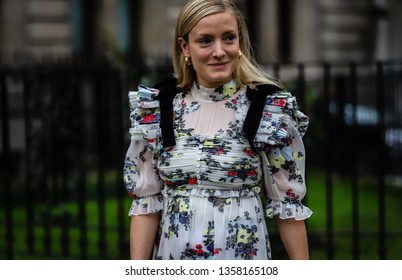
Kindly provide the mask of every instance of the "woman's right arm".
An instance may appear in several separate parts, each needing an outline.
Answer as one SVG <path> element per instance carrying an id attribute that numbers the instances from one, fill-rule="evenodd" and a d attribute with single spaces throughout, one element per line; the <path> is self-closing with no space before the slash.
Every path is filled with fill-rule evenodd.
<path id="1" fill-rule="evenodd" d="M 139 144 L 132 141 L 132 144 L 127 155 L 125 165 L 125 181 L 128 194 L 134 199 L 128 214 L 131 216 L 130 233 L 130 258 L 134 260 L 146 260 L 150 259 L 158 231 L 160 219 L 160 212 L 163 208 L 162 197 L 160 193 L 161 183 L 155 174 L 152 162 L 152 153 L 149 151 L 137 158 L 136 148 Z"/>
<path id="2" fill-rule="evenodd" d="M 131 128 L 130 126 L 131 142 L 129 148 L 126 154 L 124 166 L 124 179 L 126 190 L 133 200 L 129 213 L 131 217 L 130 234 L 130 259 L 150 259 L 158 231 L 160 219 L 160 212 L 163 207 L 163 199 L 161 193 L 162 182 L 156 173 L 156 163 L 153 153 L 156 147 L 156 137 L 159 126 L 157 115 L 159 111 L 159 104 L 148 96 L 154 94 L 151 90 L 141 87 L 138 92 L 130 92 L 129 97 Z"/>
<path id="3" fill-rule="evenodd" d="M 155 242 L 156 235 L 157 235 L 160 217 L 160 213 L 151 213 L 146 215 L 142 215 L 132 216 L 131 220 L 130 231 L 130 258 L 133 260 L 146 260 L 150 259 Z"/>

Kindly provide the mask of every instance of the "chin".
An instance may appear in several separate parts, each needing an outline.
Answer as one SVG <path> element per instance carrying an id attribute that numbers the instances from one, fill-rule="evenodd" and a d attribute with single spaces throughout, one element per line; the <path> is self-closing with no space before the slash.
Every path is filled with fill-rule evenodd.
<path id="1" fill-rule="evenodd" d="M 210 77 L 210 82 L 213 83 L 220 85 L 222 85 L 228 82 L 232 79 L 232 75 L 216 75 L 218 76 L 214 76 Z"/>

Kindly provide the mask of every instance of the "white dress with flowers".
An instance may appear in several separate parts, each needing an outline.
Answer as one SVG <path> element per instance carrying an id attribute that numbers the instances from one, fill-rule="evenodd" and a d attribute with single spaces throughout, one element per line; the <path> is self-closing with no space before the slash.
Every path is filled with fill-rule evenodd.
<path id="1" fill-rule="evenodd" d="M 129 215 L 141 215 L 161 211 L 160 233 L 155 247 L 154 258 L 180 260 L 209 259 L 246 260 L 271 259 L 270 245 L 265 219 L 278 215 L 282 219 L 293 218 L 300 220 L 308 218 L 312 212 L 300 202 L 306 193 L 304 176 L 304 148 L 302 139 L 308 124 L 308 118 L 298 110 L 295 98 L 284 91 L 267 97 L 262 119 L 253 143 L 258 151 L 254 152 L 242 131 L 243 123 L 250 105 L 245 88 L 238 89 L 233 81 L 219 88 L 211 89 L 194 85 L 190 92 L 183 92 L 176 95 L 173 101 L 175 146 L 163 148 L 161 144 L 159 101 L 153 98 L 158 94 L 158 90 L 140 86 L 138 91 L 129 93 L 131 115 L 131 143 L 126 156 L 124 168 L 124 177 L 126 188 L 133 201 Z M 261 197 L 264 193 L 267 197 L 267 204 L 262 206 Z"/>

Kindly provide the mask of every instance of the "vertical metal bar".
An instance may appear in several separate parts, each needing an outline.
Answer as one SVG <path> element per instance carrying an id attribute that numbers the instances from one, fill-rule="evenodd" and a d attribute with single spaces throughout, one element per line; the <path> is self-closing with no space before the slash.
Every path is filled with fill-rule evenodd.
<path id="1" fill-rule="evenodd" d="M 30 100 L 30 81 L 29 81 L 31 73 L 26 72 L 30 70 L 26 70 L 24 73 L 23 106 L 24 116 L 25 144 L 25 190 L 26 194 L 25 198 L 26 212 L 26 241 L 29 254 L 33 255 L 35 251 L 34 246 L 35 241 L 34 228 L 34 208 L 35 198 L 32 183 L 33 179 L 32 168 L 32 157 L 31 153 L 32 145 L 31 147 L 32 141 L 31 119 Z"/>
<path id="2" fill-rule="evenodd" d="M 7 72 L 0 70 L 0 75 L 1 113 L 2 135 L 3 161 L 3 167 L 4 186 L 1 187 L 4 191 L 3 200 L 4 198 L 6 228 L 5 232 L 6 248 L 6 253 L 7 259 L 14 259 L 14 241 L 13 218 L 12 210 L 13 198 L 11 187 L 11 176 L 10 163 L 11 159 L 10 154 L 10 136 L 9 123 L 8 92 L 6 82 L 6 78 Z"/>
<path id="3" fill-rule="evenodd" d="M 120 73 L 116 73 L 116 83 L 117 91 L 115 95 L 117 99 L 116 108 L 118 108 L 116 122 L 117 128 L 117 146 L 121 147 L 118 151 L 120 163 L 117 164 L 117 186 L 116 190 L 117 204 L 118 237 L 119 259 L 128 259 L 128 249 L 129 245 L 126 238 L 127 234 L 126 224 L 127 218 L 127 210 L 124 203 L 126 196 L 124 189 L 124 184 L 123 179 L 122 168 L 125 155 L 125 141 L 124 136 L 126 133 L 123 125 L 125 117 L 123 113 L 124 104 L 123 99 L 126 95 L 123 91 L 123 87 L 122 86 L 123 82 Z"/>
<path id="4" fill-rule="evenodd" d="M 56 147 L 55 155 L 60 155 L 61 159 L 54 159 L 58 161 L 57 167 L 57 176 L 60 182 L 61 195 L 57 196 L 57 204 L 63 203 L 59 200 L 66 201 L 67 199 L 68 187 L 68 173 L 70 172 L 69 163 L 69 158 L 67 154 L 71 149 L 65 135 L 58 133 L 58 143 Z M 70 217 L 67 213 L 63 211 L 60 216 L 60 222 L 59 226 L 61 233 L 60 239 L 61 247 L 61 251 L 63 258 L 68 258 L 70 255 L 70 240 L 69 235 Z M 68 93 L 74 85 L 72 85 L 72 68 L 68 65 L 62 66 L 64 74 L 58 76 L 58 79 L 62 77 L 62 81 L 58 85 L 57 92 L 63 92 L 63 90 Z M 76 137 L 73 133 L 77 132 L 73 128 L 73 123 L 76 123 L 76 114 L 69 114 L 67 116 L 64 114 L 60 114 L 59 117 L 70 118 L 70 120 L 64 119 L 60 119 L 57 123 L 66 123 L 71 127 L 69 127 L 72 139 Z M 62 94 L 70 99 L 66 100 L 67 104 L 75 104 L 77 92 L 72 93 L 74 94 Z M 70 147 L 67 151 L 63 148 L 63 152 L 58 152 L 56 148 L 60 149 L 60 147 Z M 76 113 L 77 107 L 73 105 L 72 111 Z"/>
<path id="5" fill-rule="evenodd" d="M 51 169 L 51 157 L 52 151 L 51 147 L 52 143 L 51 141 L 52 129 L 50 123 L 52 121 L 47 118 L 46 113 L 44 113 L 41 120 L 44 124 L 44 129 L 41 131 L 44 135 L 43 142 L 42 142 L 44 154 L 44 167 L 42 177 L 41 179 L 44 192 L 43 193 L 44 202 L 46 207 L 42 214 L 42 219 L 44 234 L 42 240 L 43 243 L 45 256 L 50 257 L 51 255 L 51 245 L 52 241 L 51 230 L 51 215 L 50 211 L 51 199 L 51 182 L 49 182 L 51 172 L 48 171 Z M 47 85 L 51 84 L 51 75 L 49 69 L 43 68 L 43 85 Z M 47 104 L 43 104 L 43 109 L 50 109 Z"/>
<path id="6" fill-rule="evenodd" d="M 333 222 L 333 193 L 332 170 L 332 139 L 332 135 L 333 131 L 331 125 L 330 107 L 331 103 L 330 90 L 331 68 L 329 64 L 325 62 L 324 67 L 324 94 L 325 106 L 327 106 L 327 109 L 325 113 L 326 133 L 326 157 L 325 168 L 326 190 L 326 216 L 327 220 L 326 224 L 327 254 L 327 259 L 331 260 L 334 259 L 334 245 Z"/>
<path id="7" fill-rule="evenodd" d="M 107 111 L 107 100 L 104 100 L 108 97 L 105 91 L 105 85 L 108 81 L 103 79 L 104 71 L 102 71 L 97 73 L 95 80 L 97 91 L 95 105 L 96 103 L 96 112 L 95 110 L 97 126 L 96 132 L 97 154 L 97 185 L 96 189 L 98 212 L 98 246 L 100 258 L 105 260 L 106 256 L 106 246 L 105 213 L 105 185 L 104 178 L 105 168 L 104 161 L 106 157 L 105 154 L 107 151 L 105 143 L 107 140 L 107 134 L 105 130 Z"/>
<path id="8" fill-rule="evenodd" d="M 350 63 L 349 67 L 350 71 L 350 84 L 351 104 L 353 108 L 352 118 L 353 124 L 352 123 L 351 147 L 351 151 L 353 154 L 351 157 L 352 172 L 351 177 L 352 183 L 352 249 L 353 259 L 358 260 L 360 257 L 360 247 L 359 224 L 359 213 L 358 178 L 359 174 L 358 169 L 358 162 L 357 162 L 359 150 L 358 140 L 357 125 L 358 127 L 357 120 L 357 79 L 357 67 L 355 63 Z"/>
<path id="9" fill-rule="evenodd" d="M 379 61 L 376 66 L 376 88 L 377 110 L 379 115 L 378 134 L 378 218 L 379 222 L 378 229 L 378 249 L 379 259 L 386 259 L 386 248 L 385 244 L 386 240 L 385 223 L 385 163 L 386 165 L 385 158 L 386 151 L 385 142 L 385 98 L 386 90 L 384 82 L 384 76 L 383 63 Z"/>
<path id="10" fill-rule="evenodd" d="M 85 123 L 86 122 L 82 121 L 78 123 L 79 129 L 77 137 L 78 149 L 78 209 L 79 231 L 80 259 L 84 260 L 88 258 L 88 241 L 87 230 L 88 228 L 86 214 L 87 216 L 86 205 L 87 198 L 86 181 L 87 173 L 85 159 Z M 82 89 L 82 84 L 84 80 L 81 72 L 77 71 L 76 73 L 77 81 L 77 87 L 76 89 L 78 97 L 78 101 L 77 118 L 80 120 L 84 120 L 84 116 L 83 112 L 85 112 L 84 99 L 84 95 L 85 93 Z"/>
<path id="11" fill-rule="evenodd" d="M 60 239 L 62 251 L 62 256 L 68 258 L 70 255 L 70 240 L 69 233 L 70 221 L 70 217 L 63 214 L 61 217 L 62 221 L 60 225 L 61 235 Z M 68 175 L 66 171 L 62 170 L 61 171 L 61 177 L 62 183 L 61 181 L 62 187 L 62 194 L 66 194 L 67 192 L 68 179 Z"/>

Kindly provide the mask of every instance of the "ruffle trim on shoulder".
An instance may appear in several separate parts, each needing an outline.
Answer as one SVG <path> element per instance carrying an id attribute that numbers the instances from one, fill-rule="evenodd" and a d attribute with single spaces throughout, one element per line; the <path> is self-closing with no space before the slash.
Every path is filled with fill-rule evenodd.
<path id="1" fill-rule="evenodd" d="M 142 198 L 140 198 L 134 199 L 131 206 L 128 214 L 129 216 L 144 215 L 158 212 L 162 210 L 163 208 L 163 195 L 159 193 L 159 194 L 154 195 Z"/>
<path id="2" fill-rule="evenodd" d="M 286 110 L 291 117 L 295 127 L 302 138 L 304 136 L 307 130 L 309 122 L 309 118 L 304 113 L 299 110 L 299 107 L 297 102 L 296 97 L 292 96 L 288 98 L 286 106 Z"/>
<path id="3" fill-rule="evenodd" d="M 289 146 L 291 142 L 291 126 L 295 126 L 301 136 L 305 135 L 308 125 L 309 118 L 297 109 L 296 98 L 287 92 L 281 92 L 268 96 L 266 99 L 265 105 L 258 130 L 254 139 L 255 147 L 263 150 L 266 144 L 270 145 Z"/>
<path id="4" fill-rule="evenodd" d="M 159 100 L 155 99 L 159 92 L 159 90 L 139 85 L 138 87 L 138 91 L 130 91 L 128 95 L 129 98 L 130 116 L 132 128 L 137 122 L 144 123 L 148 123 L 151 121 L 147 119 L 138 119 L 136 112 L 137 109 L 144 109 L 159 108 Z"/>
<path id="5" fill-rule="evenodd" d="M 267 218 L 272 218 L 278 214 L 280 219 L 286 219 L 293 218 L 297 220 L 304 220 L 310 217 L 313 213 L 309 208 L 305 206 L 301 203 L 294 203 L 286 202 L 278 200 L 273 200 L 269 199 L 265 208 L 265 214 Z"/>
<path id="6" fill-rule="evenodd" d="M 271 145 L 290 145 L 290 136 L 289 132 L 290 122 L 290 117 L 288 113 L 287 108 L 288 101 L 291 97 L 290 93 L 285 92 L 281 92 L 268 96 L 266 99 L 265 105 L 258 130 L 257 131 L 254 141 L 256 148 L 264 148 L 266 144 Z"/>
<path id="7" fill-rule="evenodd" d="M 294 118 L 296 122 L 296 127 L 298 131 L 300 136 L 303 137 L 305 134 L 307 130 L 309 123 L 309 119 L 305 114 L 298 110 L 296 112 L 295 110 Z"/>
<path id="8" fill-rule="evenodd" d="M 130 114 L 131 126 L 130 133 L 132 139 L 137 139 L 141 137 L 147 141 L 153 149 L 156 145 L 156 139 L 158 138 L 160 126 L 160 103 L 156 98 L 159 93 L 158 89 L 151 88 L 140 85 L 138 88 L 138 91 L 129 91 L 129 98 Z"/>

